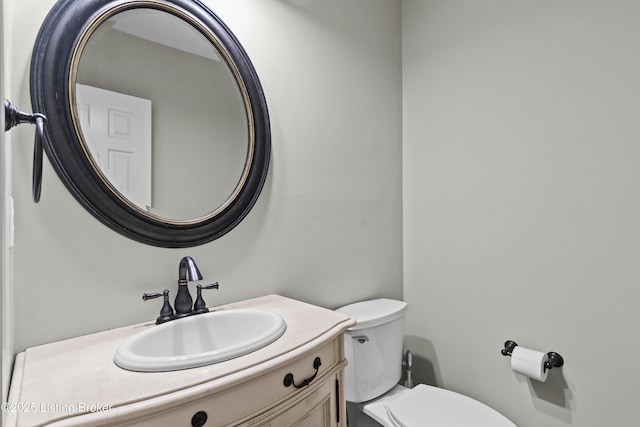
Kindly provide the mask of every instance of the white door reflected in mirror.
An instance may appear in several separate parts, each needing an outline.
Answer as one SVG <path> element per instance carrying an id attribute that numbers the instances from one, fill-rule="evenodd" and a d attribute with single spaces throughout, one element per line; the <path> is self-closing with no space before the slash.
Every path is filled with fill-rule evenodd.
<path id="1" fill-rule="evenodd" d="M 152 106 L 149 100 L 86 85 L 76 84 L 76 95 L 84 140 L 100 169 L 110 183 L 125 197 L 142 209 L 148 211 L 152 210 Z"/>

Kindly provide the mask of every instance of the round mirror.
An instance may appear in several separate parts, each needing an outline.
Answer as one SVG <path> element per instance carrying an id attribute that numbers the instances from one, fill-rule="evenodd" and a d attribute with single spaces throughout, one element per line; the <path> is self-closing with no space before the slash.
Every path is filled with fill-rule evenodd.
<path id="1" fill-rule="evenodd" d="M 244 97 L 233 70 L 224 58 L 224 54 L 189 23 L 167 12 L 150 9 L 131 9 L 110 16 L 92 31 L 80 54 L 75 81 L 76 127 L 80 129 L 81 140 L 98 173 L 128 200 L 147 212 L 172 221 L 185 221 L 205 217 L 218 210 L 228 202 L 243 179 L 246 166 L 250 165 L 251 150 Z"/>
<path id="2" fill-rule="evenodd" d="M 126 236 L 148 244 L 167 247 L 195 246 L 212 240 L 228 232 L 244 218 L 256 201 L 266 178 L 270 154 L 270 134 L 266 102 L 255 70 L 242 47 L 222 21 L 201 3 L 193 0 L 84 0 L 60 0 L 45 19 L 35 44 L 31 73 L 32 101 L 34 110 L 46 114 L 49 120 L 45 138 L 45 149 L 55 170 L 76 199 L 105 225 Z"/>

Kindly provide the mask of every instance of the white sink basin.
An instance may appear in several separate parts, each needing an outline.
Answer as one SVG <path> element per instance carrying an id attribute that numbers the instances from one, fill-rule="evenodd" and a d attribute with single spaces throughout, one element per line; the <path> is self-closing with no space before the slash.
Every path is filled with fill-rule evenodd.
<path id="1" fill-rule="evenodd" d="M 236 309 L 238 310 L 219 311 L 196 315 L 168 322 L 146 330 L 125 340 L 119 347 L 114 356 L 114 362 L 122 368 L 135 371 L 150 372 L 171 371 L 196 367 L 217 363 L 247 354 L 264 347 L 278 339 L 286 331 L 286 324 L 278 314 L 268 311 L 253 309 Z"/>

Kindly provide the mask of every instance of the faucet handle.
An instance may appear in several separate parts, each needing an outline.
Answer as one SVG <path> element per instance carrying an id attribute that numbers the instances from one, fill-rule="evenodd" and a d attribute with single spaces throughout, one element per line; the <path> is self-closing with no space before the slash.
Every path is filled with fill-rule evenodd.
<path id="1" fill-rule="evenodd" d="M 218 281 L 214 283 L 209 285 L 196 285 L 197 291 L 197 296 L 196 300 L 194 304 L 194 313 L 204 313 L 210 311 L 206 306 L 206 304 L 202 297 L 202 289 L 218 289 L 219 287 Z"/>
<path id="2" fill-rule="evenodd" d="M 174 312 L 169 302 L 169 290 L 164 290 L 163 293 L 143 293 L 142 299 L 145 301 L 149 299 L 154 299 L 162 296 L 164 298 L 164 302 L 162 307 L 160 311 L 160 314 L 156 321 L 156 324 L 160 324 L 168 321 L 173 318 Z"/>
<path id="3" fill-rule="evenodd" d="M 164 296 L 163 295 L 163 293 L 145 293 L 142 295 L 142 299 L 145 301 L 146 301 L 150 299 L 153 299 Z M 169 290 L 165 291 L 168 292 L 168 291 Z"/>

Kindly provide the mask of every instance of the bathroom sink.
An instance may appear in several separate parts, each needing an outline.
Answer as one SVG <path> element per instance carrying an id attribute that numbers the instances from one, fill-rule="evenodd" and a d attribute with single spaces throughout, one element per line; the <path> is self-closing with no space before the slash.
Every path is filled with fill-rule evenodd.
<path id="1" fill-rule="evenodd" d="M 218 311 L 195 315 L 172 321 L 147 329 L 125 340 L 115 352 L 114 361 L 120 367 L 131 371 L 150 372 L 171 371 L 192 368 L 221 362 L 259 350 L 277 340 L 286 331 L 286 322 L 277 314 L 269 311 L 254 309 L 236 309 L 238 310 Z"/>

